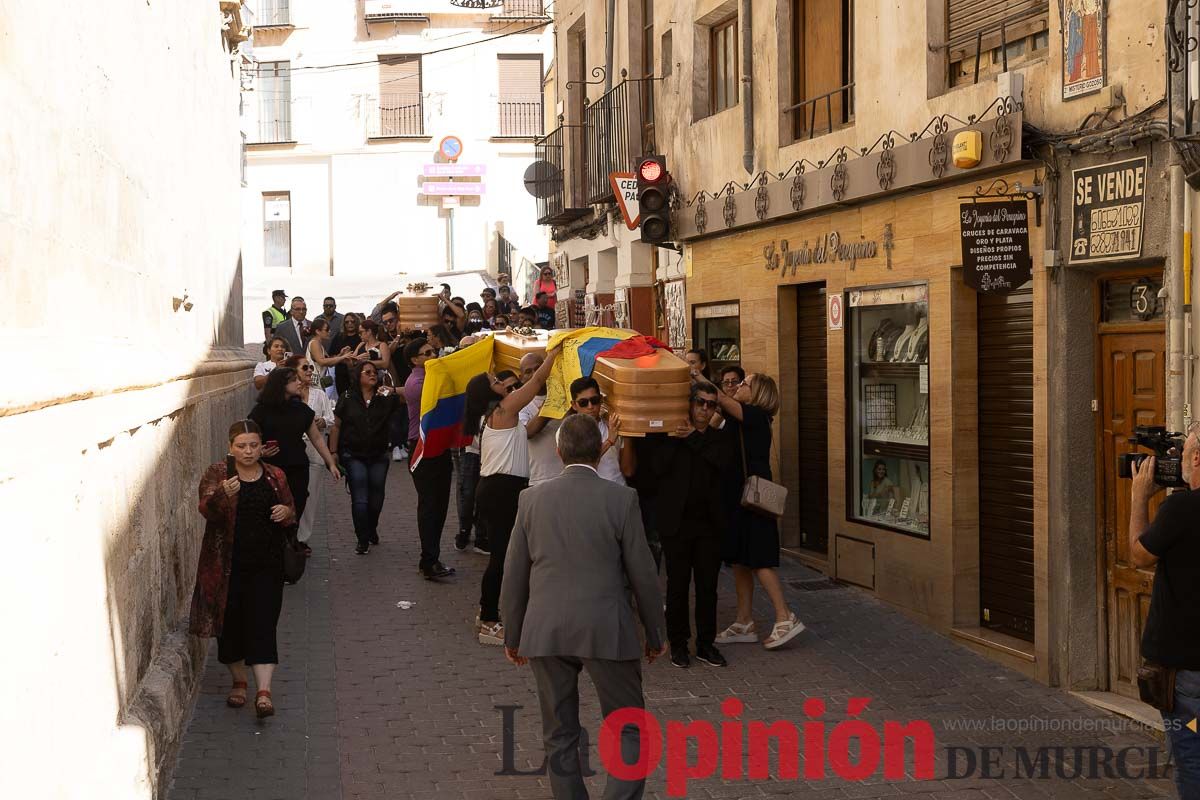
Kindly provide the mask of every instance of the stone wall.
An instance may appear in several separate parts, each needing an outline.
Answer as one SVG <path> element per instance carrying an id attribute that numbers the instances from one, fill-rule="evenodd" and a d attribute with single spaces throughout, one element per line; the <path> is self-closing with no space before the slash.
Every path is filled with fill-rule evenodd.
<path id="1" fill-rule="evenodd" d="M 241 341 L 241 270 L 238 240 L 239 194 L 238 66 L 230 51 L 237 26 L 237 3 L 203 2 L 57 5 L 0 0 L 0 105 L 10 123 L 0 131 L 0 279 L 7 305 L 1 341 L 7 356 L 0 408 L 0 503 L 7 529 L 0 578 L 6 646 L 0 681 L 7 688 L 0 712 L 5 754 L 0 797 L 154 797 L 174 753 L 207 646 L 183 633 L 203 525 L 196 508 L 196 489 L 202 470 L 225 454 L 224 431 L 250 407 L 249 366 Z"/>

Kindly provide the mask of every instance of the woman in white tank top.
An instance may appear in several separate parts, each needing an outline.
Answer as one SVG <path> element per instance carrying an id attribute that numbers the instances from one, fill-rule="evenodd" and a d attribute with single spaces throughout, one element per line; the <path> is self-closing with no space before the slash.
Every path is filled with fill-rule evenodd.
<path id="1" fill-rule="evenodd" d="M 528 441 L 524 427 L 519 424 L 519 413 L 540 391 L 558 355 L 559 348 L 547 353 L 546 359 L 525 385 L 517 385 L 516 376 L 509 373 L 504 379 L 487 373 L 474 377 L 467 385 L 463 434 L 472 437 L 482 428 L 480 440 L 481 454 L 480 480 L 476 492 L 476 514 L 490 544 L 489 563 L 482 580 L 479 618 L 480 622 L 479 640 L 483 644 L 503 645 L 503 633 L 498 606 L 507 546 L 516 515 L 519 494 L 529 483 Z"/>

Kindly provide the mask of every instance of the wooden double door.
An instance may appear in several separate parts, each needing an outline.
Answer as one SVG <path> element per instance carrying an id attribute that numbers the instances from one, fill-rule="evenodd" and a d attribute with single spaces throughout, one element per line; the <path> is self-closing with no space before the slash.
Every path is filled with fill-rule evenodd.
<path id="1" fill-rule="evenodd" d="M 1137 697 L 1136 672 L 1139 662 L 1140 640 L 1149 606 L 1154 572 L 1132 566 L 1129 557 L 1130 480 L 1117 477 L 1117 456 L 1137 449 L 1127 441 L 1139 425 L 1163 425 L 1165 404 L 1165 338 L 1163 325 L 1150 323 L 1128 326 L 1102 324 L 1099 337 L 1098 422 L 1099 534 L 1103 551 L 1107 627 L 1109 690 L 1130 697 Z"/>

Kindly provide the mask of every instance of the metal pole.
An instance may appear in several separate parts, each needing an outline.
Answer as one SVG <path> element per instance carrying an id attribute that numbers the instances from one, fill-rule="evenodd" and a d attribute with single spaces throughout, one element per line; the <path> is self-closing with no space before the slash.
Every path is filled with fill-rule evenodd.
<path id="1" fill-rule="evenodd" d="M 1166 291 L 1167 338 L 1166 343 L 1166 424 L 1170 430 L 1179 431 L 1184 428 L 1185 402 L 1185 360 L 1184 271 L 1190 267 L 1185 263 L 1184 220 L 1185 207 L 1184 194 L 1187 190 L 1178 153 L 1172 149 L 1170 166 L 1169 237 L 1169 253 L 1165 263 L 1163 283 Z M 1172 126 L 1176 135 L 1185 130 L 1187 107 L 1187 54 L 1185 50 L 1178 70 L 1168 73 L 1168 92 L 1172 101 L 1171 108 Z M 1173 8 L 1175 29 L 1184 33 L 1186 38 L 1188 17 L 1185 2 L 1179 2 Z"/>
<path id="2" fill-rule="evenodd" d="M 450 207 L 447 211 L 447 257 L 448 271 L 454 271 L 455 267 L 454 234 L 454 209 Z"/>

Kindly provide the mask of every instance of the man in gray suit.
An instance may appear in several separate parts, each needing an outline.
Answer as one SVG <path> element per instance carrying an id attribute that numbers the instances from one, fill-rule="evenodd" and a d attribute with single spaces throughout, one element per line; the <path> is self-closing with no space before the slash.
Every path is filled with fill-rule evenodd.
<path id="1" fill-rule="evenodd" d="M 298 296 L 292 298 L 289 317 L 276 326 L 273 334 L 283 338 L 288 342 L 289 352 L 299 355 L 305 355 L 308 342 L 310 338 L 309 324 L 306 318 L 307 309 L 304 298 Z"/>
<path id="2" fill-rule="evenodd" d="M 587 415 L 568 416 L 557 431 L 558 452 L 565 466 L 562 475 L 523 491 L 506 555 L 500 603 L 507 659 L 518 666 L 529 663 L 536 678 L 552 792 L 558 800 L 587 799 L 578 752 L 580 737 L 578 676 L 585 668 L 596 687 L 603 716 L 625 707 L 644 708 L 639 658 L 644 655 L 649 663 L 666 652 L 663 601 L 634 490 L 600 478 L 595 470 L 603 448 L 597 423 Z M 610 775 L 604 794 L 606 800 L 636 800 L 642 796 L 645 780 L 621 781 Z M 638 761 L 640 738 L 637 728 L 627 725 L 621 733 L 622 760 L 631 765 Z M 645 632 L 645 645 L 640 644 L 630 588 Z"/>

